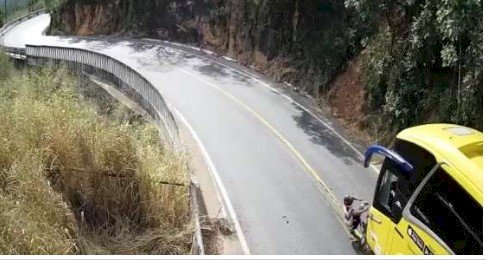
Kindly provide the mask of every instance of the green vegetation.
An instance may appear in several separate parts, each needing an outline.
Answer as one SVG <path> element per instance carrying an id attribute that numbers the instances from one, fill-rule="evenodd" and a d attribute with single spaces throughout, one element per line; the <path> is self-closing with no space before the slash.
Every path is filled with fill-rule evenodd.
<path id="1" fill-rule="evenodd" d="M 387 1 L 383 3 L 372 0 L 346 0 L 348 8 L 355 10 L 363 23 L 376 28 L 378 32 L 370 37 L 366 44 L 363 80 L 368 94 L 367 100 L 369 113 L 380 117 L 371 117 L 384 133 L 393 133 L 408 126 L 428 122 L 450 122 L 466 125 L 482 130 L 482 0 L 453 0 Z"/>
<path id="2" fill-rule="evenodd" d="M 0 151 L 0 254 L 184 254 L 190 251 L 192 231 L 190 220 L 187 167 L 184 157 L 159 144 L 157 128 L 133 116 L 127 121 L 128 110 L 118 106 L 107 115 L 104 108 L 96 105 L 95 101 L 83 99 L 79 91 L 80 84 L 64 69 L 54 68 L 18 70 L 0 53 L 0 138 L 3 142 Z"/>
<path id="3" fill-rule="evenodd" d="M 63 0 L 8 0 L 5 2 L 0 0 L 0 28 L 4 24 L 8 22 L 16 19 L 22 16 L 26 15 L 30 12 L 44 8 L 48 10 L 53 10 L 61 4 Z"/>
<path id="4" fill-rule="evenodd" d="M 7 10 L 11 10 L 17 8 L 21 6 L 26 6 L 29 2 L 31 0 L 4 0 L 0 1 L 0 10 L 4 11 L 6 6 Z"/>

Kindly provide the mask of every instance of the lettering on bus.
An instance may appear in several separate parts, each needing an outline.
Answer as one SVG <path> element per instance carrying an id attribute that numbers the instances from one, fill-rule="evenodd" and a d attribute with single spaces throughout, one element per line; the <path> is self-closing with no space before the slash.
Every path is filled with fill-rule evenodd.
<path id="1" fill-rule="evenodd" d="M 413 229 L 411 226 L 408 226 L 407 233 L 412 240 L 424 254 L 425 255 L 433 255 L 433 254 L 429 247 L 426 246 L 424 242 L 420 237 Z"/>

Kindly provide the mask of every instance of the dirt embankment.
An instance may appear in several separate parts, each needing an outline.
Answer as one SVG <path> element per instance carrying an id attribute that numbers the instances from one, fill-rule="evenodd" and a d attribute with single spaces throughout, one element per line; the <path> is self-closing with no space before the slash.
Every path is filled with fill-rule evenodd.
<path id="1" fill-rule="evenodd" d="M 374 140 L 368 133 L 364 131 L 366 119 L 366 92 L 363 85 L 361 67 L 362 57 L 360 54 L 359 56 L 350 61 L 343 72 L 337 75 L 335 79 L 330 84 L 329 93 L 328 91 L 325 98 L 333 115 L 350 131 L 357 137 L 360 137 L 362 141 L 369 144 Z"/>
<path id="2" fill-rule="evenodd" d="M 80 2 L 66 1 L 65 3 L 53 17 L 52 22 L 51 33 L 59 34 L 60 33 L 68 33 L 83 36 L 99 34 L 109 34 L 121 30 L 121 27 L 119 23 L 120 18 L 117 3 L 119 1 L 113 1 L 113 3 L 95 4 L 84 4 Z"/>

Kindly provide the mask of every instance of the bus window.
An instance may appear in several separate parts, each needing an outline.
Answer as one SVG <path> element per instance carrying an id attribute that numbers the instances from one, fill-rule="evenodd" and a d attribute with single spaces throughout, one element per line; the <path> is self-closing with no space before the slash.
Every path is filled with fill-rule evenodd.
<path id="1" fill-rule="evenodd" d="M 397 184 L 401 182 L 403 178 L 400 178 L 399 171 L 393 164 L 389 159 L 385 159 L 382 169 L 382 173 L 379 182 L 375 196 L 374 207 L 387 216 L 395 223 L 398 223 L 401 217 L 401 213 L 405 203 L 398 190 L 397 189 Z"/>
<path id="2" fill-rule="evenodd" d="M 412 173 L 401 173 L 392 160 L 388 158 L 384 161 L 375 194 L 375 199 L 373 206 L 385 215 L 391 219 L 394 223 L 398 223 L 402 216 L 403 209 L 408 202 L 411 196 L 417 187 L 426 175 L 437 163 L 434 156 L 424 149 L 412 143 L 398 139 L 396 139 L 393 146 L 393 150 L 401 156 L 414 167 Z"/>
<path id="3" fill-rule="evenodd" d="M 455 254 L 482 254 L 483 221 L 482 206 L 478 203 L 456 182 L 440 167 L 424 187 L 411 207 L 411 214 L 419 220 L 441 238 Z"/>

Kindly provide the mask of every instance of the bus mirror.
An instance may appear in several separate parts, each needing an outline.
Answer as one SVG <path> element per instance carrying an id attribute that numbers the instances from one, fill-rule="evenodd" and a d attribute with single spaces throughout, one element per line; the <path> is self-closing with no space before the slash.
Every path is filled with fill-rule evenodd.
<path id="1" fill-rule="evenodd" d="M 394 151 L 382 146 L 378 145 L 372 145 L 365 151 L 364 167 L 368 167 L 370 163 L 373 156 L 374 155 L 380 155 L 389 159 L 397 166 L 399 167 L 401 171 L 408 174 L 408 173 L 412 172 L 413 168 L 413 166 L 397 153 Z"/>
<path id="2" fill-rule="evenodd" d="M 403 206 L 402 208 L 400 201 L 396 199 L 391 207 L 391 213 L 392 217 L 397 218 L 401 216 L 403 211 Z"/>
<path id="3" fill-rule="evenodd" d="M 377 165 L 382 164 L 385 158 L 386 157 L 381 154 L 375 154 L 377 153 L 373 154 L 370 160 L 370 164 L 375 165 Z"/>

